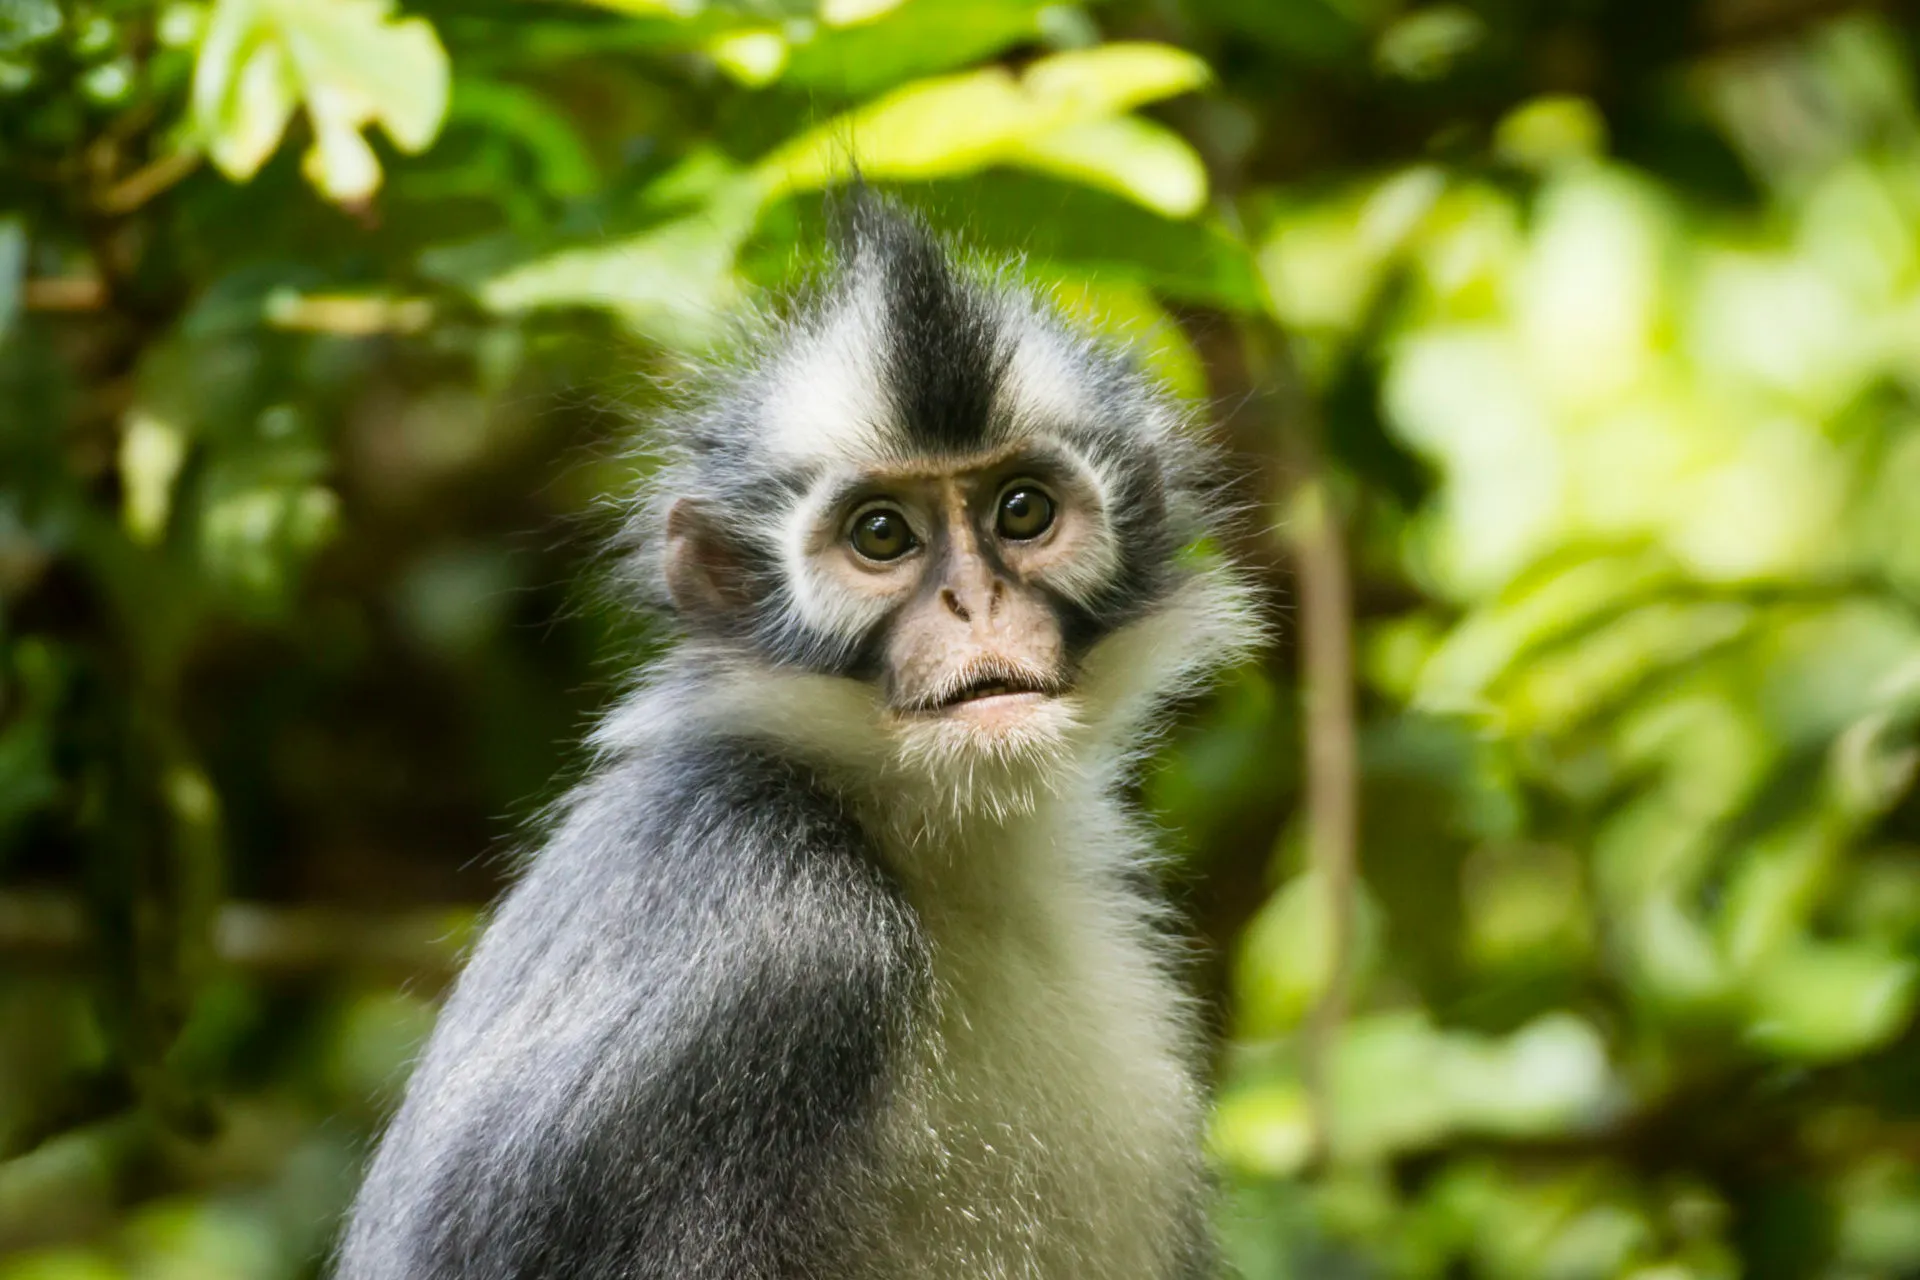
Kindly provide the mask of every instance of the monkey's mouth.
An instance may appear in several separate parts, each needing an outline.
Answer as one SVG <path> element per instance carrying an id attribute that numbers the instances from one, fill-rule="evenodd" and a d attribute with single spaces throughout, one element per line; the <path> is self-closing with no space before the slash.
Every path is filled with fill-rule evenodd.
<path id="1" fill-rule="evenodd" d="M 978 672 L 967 677 L 961 682 L 944 690 L 928 703 L 928 710 L 944 712 L 977 704 L 994 704 L 1009 705 L 1020 702 L 1035 702 L 1056 696 L 1063 691 L 1060 682 L 1029 673 L 998 668 Z"/>

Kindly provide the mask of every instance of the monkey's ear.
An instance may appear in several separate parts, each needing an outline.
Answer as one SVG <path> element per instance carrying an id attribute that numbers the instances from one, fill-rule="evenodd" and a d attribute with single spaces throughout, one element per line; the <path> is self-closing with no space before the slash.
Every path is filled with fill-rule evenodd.
<path id="1" fill-rule="evenodd" d="M 667 588 L 675 609 L 687 618 L 711 624 L 733 622 L 741 617 L 751 604 L 743 559 L 739 551 L 695 502 L 682 498 L 674 503 L 667 514 L 664 567 Z"/>

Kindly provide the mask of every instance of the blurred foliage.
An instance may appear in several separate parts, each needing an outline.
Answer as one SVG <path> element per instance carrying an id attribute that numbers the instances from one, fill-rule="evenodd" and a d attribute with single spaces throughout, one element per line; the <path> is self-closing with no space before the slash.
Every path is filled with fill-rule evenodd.
<path id="1" fill-rule="evenodd" d="M 650 645 L 645 627 L 580 583 L 634 466 L 628 430 L 751 290 L 792 280 L 819 252 L 822 192 L 858 165 L 988 253 L 1022 255 L 1026 271 L 1220 422 L 1248 477 L 1244 546 L 1282 601 L 1276 651 L 1187 718 L 1146 785 L 1185 850 L 1177 887 L 1219 956 L 1221 1233 L 1245 1277 L 1920 1277 L 1920 797 L 1920 118 L 1913 29 L 1891 16 L 1813 0 L 1475 0 L 818 0 L 423 0 L 0 0 L 0 1280 L 315 1276 L 362 1154 L 521 824 L 578 764 L 568 745 Z M 1339 800 L 1340 721 L 1303 713 L 1302 627 L 1352 631 L 1360 839 L 1317 828 Z M 1350 618 L 1293 585 L 1318 537 L 1352 600 Z"/>

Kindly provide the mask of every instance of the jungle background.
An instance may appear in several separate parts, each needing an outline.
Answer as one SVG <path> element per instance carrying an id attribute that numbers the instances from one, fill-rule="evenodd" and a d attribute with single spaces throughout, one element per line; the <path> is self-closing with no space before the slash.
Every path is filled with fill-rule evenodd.
<path id="1" fill-rule="evenodd" d="M 1899 7 L 1798 0 L 416 0 L 0 0 L 0 1280 L 291 1280 L 318 1275 L 358 1164 L 526 823 L 580 765 L 578 738 L 656 637 L 591 579 L 600 546 L 644 457 L 644 417 L 735 306 L 808 270 L 846 162 L 985 254 L 1014 254 L 1063 307 L 1134 347 L 1228 442 L 1250 514 L 1238 547 L 1275 599 L 1272 650 L 1181 719 L 1141 785 L 1178 849 L 1171 884 L 1208 951 L 1200 973 L 1219 1038 L 1214 1132 L 1222 1240 L 1245 1277 L 1920 1277 L 1920 791 L 1920 143 L 1915 22 Z"/>

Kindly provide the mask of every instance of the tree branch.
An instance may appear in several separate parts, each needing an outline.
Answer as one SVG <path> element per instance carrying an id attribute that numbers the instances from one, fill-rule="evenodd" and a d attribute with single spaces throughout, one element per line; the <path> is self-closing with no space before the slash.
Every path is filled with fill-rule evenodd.
<path id="1" fill-rule="evenodd" d="M 230 901 L 219 908 L 213 923 L 214 952 L 222 963 L 263 974 L 292 975 L 338 971 L 369 971 L 397 976 L 445 979 L 454 970 L 471 933 L 476 914 L 467 906 L 379 915 L 316 907 L 290 907 Z M 0 961 L 75 963 L 91 953 L 95 942 L 91 924 L 79 901 L 63 894 L 0 893 Z"/>

